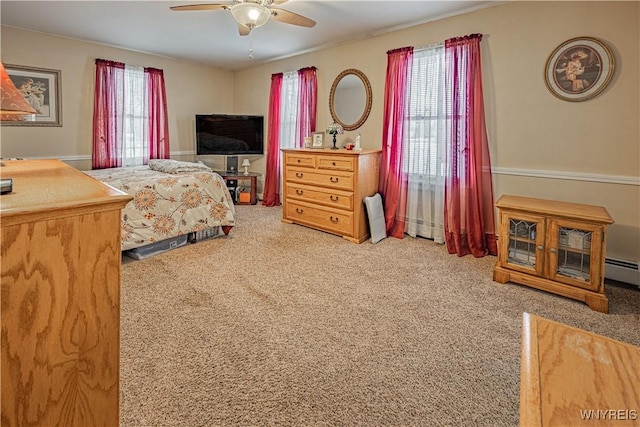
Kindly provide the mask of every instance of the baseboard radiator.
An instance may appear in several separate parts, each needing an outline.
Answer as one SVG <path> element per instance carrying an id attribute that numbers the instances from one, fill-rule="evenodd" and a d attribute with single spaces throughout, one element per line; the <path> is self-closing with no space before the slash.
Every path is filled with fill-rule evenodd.
<path id="1" fill-rule="evenodd" d="M 637 285 L 640 289 L 640 272 L 638 263 L 610 258 L 605 258 L 605 278 L 617 281 Z"/>

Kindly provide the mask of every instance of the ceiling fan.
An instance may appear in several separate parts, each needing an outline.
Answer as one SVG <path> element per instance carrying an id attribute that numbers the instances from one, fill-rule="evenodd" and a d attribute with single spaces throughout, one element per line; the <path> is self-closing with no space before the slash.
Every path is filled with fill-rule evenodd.
<path id="1" fill-rule="evenodd" d="M 199 4 L 176 6 L 170 7 L 171 10 L 178 11 L 206 11 L 223 9 L 230 11 L 232 15 L 237 22 L 240 35 L 243 36 L 249 35 L 252 30 L 265 24 L 271 19 L 281 22 L 294 25 L 306 27 L 311 27 L 315 26 L 316 22 L 308 18 L 292 12 L 272 6 L 284 3 L 288 0 L 235 0 L 224 3 Z"/>

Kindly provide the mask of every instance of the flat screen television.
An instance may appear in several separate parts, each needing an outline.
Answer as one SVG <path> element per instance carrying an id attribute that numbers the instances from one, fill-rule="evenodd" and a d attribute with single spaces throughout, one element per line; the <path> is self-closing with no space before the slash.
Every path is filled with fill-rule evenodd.
<path id="1" fill-rule="evenodd" d="M 208 115 L 196 115 L 195 121 L 196 143 L 196 155 L 264 155 L 264 116 L 238 115 L 210 114 Z"/>

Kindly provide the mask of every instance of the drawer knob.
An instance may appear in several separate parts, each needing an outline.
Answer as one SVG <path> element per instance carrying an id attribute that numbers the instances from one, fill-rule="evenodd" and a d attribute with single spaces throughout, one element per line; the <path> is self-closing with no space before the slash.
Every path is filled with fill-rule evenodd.
<path id="1" fill-rule="evenodd" d="M 540 245 L 536 247 L 538 248 L 536 249 L 540 250 L 544 250 L 544 246 Z"/>
<path id="2" fill-rule="evenodd" d="M 551 248 L 550 251 L 552 253 L 556 253 L 557 252 L 556 248 Z"/>
<path id="3" fill-rule="evenodd" d="M 330 177 L 330 182 L 334 183 L 338 183 L 339 179 L 340 178 L 334 177 Z"/>
<path id="4" fill-rule="evenodd" d="M 337 224 L 339 220 L 339 218 L 338 217 L 330 216 L 330 221 L 335 224 Z"/>
<path id="5" fill-rule="evenodd" d="M 334 166 L 336 166 L 336 162 L 332 162 L 332 166 L 336 167 Z"/>
<path id="6" fill-rule="evenodd" d="M 337 202 L 339 199 L 339 197 L 337 196 L 331 195 L 330 198 L 331 201 Z"/>
<path id="7" fill-rule="evenodd" d="M 296 207 L 296 211 L 298 214 L 302 214 L 303 213 L 303 209 L 297 208 Z"/>
<path id="8" fill-rule="evenodd" d="M 297 159 L 297 162 L 300 163 L 301 163 L 301 159 Z"/>
<path id="9" fill-rule="evenodd" d="M 297 172 L 296 175 L 297 178 L 302 178 L 304 174 L 302 173 Z"/>
<path id="10" fill-rule="evenodd" d="M 304 191 L 299 189 L 296 189 L 296 194 L 301 195 L 303 195 Z"/>

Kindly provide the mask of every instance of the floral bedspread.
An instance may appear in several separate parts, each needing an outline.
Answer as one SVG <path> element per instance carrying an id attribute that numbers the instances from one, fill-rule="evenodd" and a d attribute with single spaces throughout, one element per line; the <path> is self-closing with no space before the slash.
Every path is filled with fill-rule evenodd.
<path id="1" fill-rule="evenodd" d="M 230 194 L 222 177 L 215 173 L 205 171 L 170 174 L 152 170 L 147 166 L 136 166 L 86 171 L 86 174 L 133 196 L 133 200 L 126 205 L 122 212 L 121 245 L 124 251 L 166 239 L 218 226 L 234 226 L 234 207 Z"/>

